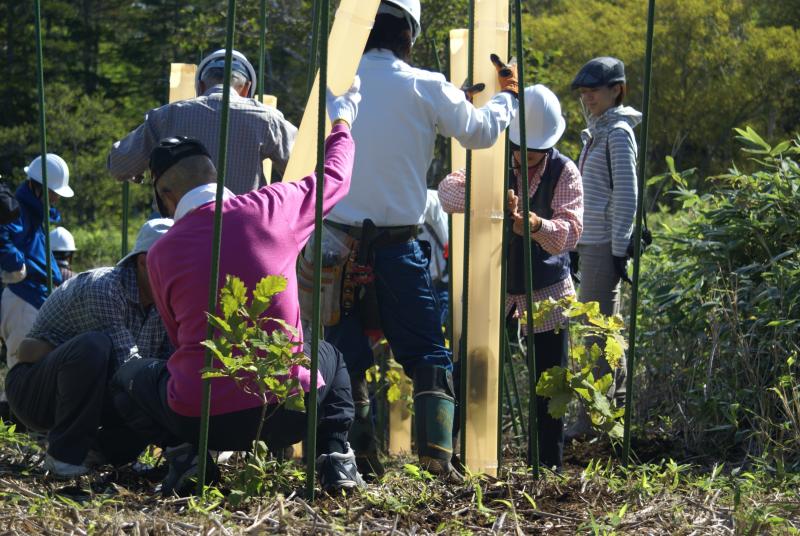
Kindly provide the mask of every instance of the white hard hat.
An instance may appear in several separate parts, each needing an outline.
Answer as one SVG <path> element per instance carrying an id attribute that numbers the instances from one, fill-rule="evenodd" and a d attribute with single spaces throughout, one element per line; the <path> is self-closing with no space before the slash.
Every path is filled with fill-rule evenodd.
<path id="1" fill-rule="evenodd" d="M 64 227 L 57 227 L 50 232 L 50 249 L 54 252 L 72 252 L 76 251 L 76 245 L 72 234 Z"/>
<path id="2" fill-rule="evenodd" d="M 562 115 L 560 103 L 556 95 L 544 85 L 538 84 L 524 89 L 525 105 L 526 139 L 527 149 L 537 149 L 542 150 L 552 148 L 559 140 L 565 131 L 566 123 Z M 513 119 L 509 128 L 509 138 L 512 143 L 518 146 L 520 145 L 520 137 L 519 118 L 517 114 Z"/>
<path id="3" fill-rule="evenodd" d="M 421 6 L 419 0 L 383 0 L 378 10 L 378 14 L 388 14 L 400 17 L 406 18 L 409 22 L 412 32 L 412 43 L 415 42 L 421 32 Z"/>
<path id="4" fill-rule="evenodd" d="M 47 153 L 47 168 L 48 188 L 55 193 L 62 197 L 68 198 L 73 196 L 74 192 L 69 186 L 69 169 L 65 161 L 59 156 L 52 153 Z M 37 156 L 24 170 L 28 177 L 37 182 L 42 183 L 42 175 L 41 156 Z"/>
<path id="5" fill-rule="evenodd" d="M 247 97 L 252 98 L 256 93 L 257 79 L 254 67 L 242 53 L 236 50 L 232 50 L 233 70 L 238 70 L 247 76 L 248 79 L 251 83 Z M 204 70 L 211 64 L 225 59 L 226 49 L 220 49 L 205 57 L 199 65 L 196 71 L 195 89 L 197 94 L 200 95 L 200 83 Z"/>

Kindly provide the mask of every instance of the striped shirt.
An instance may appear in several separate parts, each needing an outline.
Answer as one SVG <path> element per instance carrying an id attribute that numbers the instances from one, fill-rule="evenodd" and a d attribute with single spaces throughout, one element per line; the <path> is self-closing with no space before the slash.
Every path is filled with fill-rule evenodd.
<path id="1" fill-rule="evenodd" d="M 81 273 L 56 288 L 41 308 L 28 337 L 46 341 L 56 347 L 78 335 L 91 331 L 98 331 L 107 335 L 112 341 L 112 366 L 117 367 L 132 358 L 153 358 L 166 359 L 173 352 L 165 328 L 155 306 L 144 309 L 139 305 L 139 293 L 134 262 L 128 261 L 119 266 L 100 268 Z"/>
<path id="2" fill-rule="evenodd" d="M 297 130 L 278 110 L 265 106 L 254 99 L 241 97 L 231 88 L 227 158 L 227 171 L 225 175 L 225 186 L 238 195 L 258 188 L 268 183 L 263 174 L 263 160 L 270 159 L 273 163 L 273 170 L 280 176 L 284 172 L 293 145 Z M 199 97 L 169 104 L 152 110 L 146 114 L 144 122 L 122 140 L 115 143 L 108 156 L 107 164 L 110 174 L 119 180 L 129 180 L 143 174 L 148 167 L 150 152 L 162 138 L 176 136 L 188 136 L 198 139 L 206 146 L 216 166 L 219 141 L 220 112 L 222 105 L 222 86 L 215 86 Z"/>
<path id="3" fill-rule="evenodd" d="M 608 110 L 598 118 L 590 118 L 589 127 L 581 133 L 584 145 L 579 158 L 579 166 L 583 182 L 584 200 L 584 231 L 580 240 L 580 244 L 593 245 L 611 243 L 612 255 L 625 257 L 632 233 L 637 200 L 636 164 L 637 148 L 632 130 L 641 120 L 641 114 L 630 107 L 618 106 Z M 606 155 L 606 143 L 611 157 L 610 167 L 613 175 L 613 190 L 608 172 L 609 168 Z"/>
<path id="4" fill-rule="evenodd" d="M 531 235 L 549 254 L 560 254 L 573 249 L 577 243 L 582 231 L 583 198 L 581 180 L 577 167 L 570 161 L 564 168 L 554 190 L 552 203 L 553 215 L 549 220 L 542 219 L 542 228 Z M 439 185 L 439 196 L 443 209 L 448 213 L 464 211 L 466 177 L 463 170 L 458 170 L 447 176 Z M 537 302 L 552 298 L 556 300 L 576 294 L 571 277 L 566 279 L 541 289 L 534 289 L 532 293 L 533 301 Z M 534 327 L 534 333 L 547 332 L 566 325 L 567 320 L 558 308 L 540 325 Z M 505 303 L 505 316 L 515 309 L 517 317 L 527 310 L 525 295 L 514 295 L 508 294 Z M 529 184 L 529 195 L 533 196 L 538 188 L 545 170 L 546 160 L 533 168 Z M 518 191 L 521 191 L 521 180 L 518 176 Z"/>

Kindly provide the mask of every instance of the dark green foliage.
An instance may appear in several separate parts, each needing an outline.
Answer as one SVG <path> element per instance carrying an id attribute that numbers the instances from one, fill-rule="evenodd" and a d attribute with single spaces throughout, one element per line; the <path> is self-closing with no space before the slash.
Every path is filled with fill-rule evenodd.
<path id="1" fill-rule="evenodd" d="M 692 447 L 732 455 L 764 456 L 783 462 L 800 463 L 800 412 L 796 362 L 800 351 L 800 186 L 800 138 L 771 147 L 750 128 L 738 131 L 738 138 L 758 170 L 748 175 L 733 169 L 728 174 L 707 178 L 715 193 L 700 195 L 681 186 L 673 193 L 684 209 L 658 230 L 655 245 L 644 258 L 640 353 L 646 372 L 647 385 L 640 400 L 649 407 L 648 415 L 662 414 Z"/>

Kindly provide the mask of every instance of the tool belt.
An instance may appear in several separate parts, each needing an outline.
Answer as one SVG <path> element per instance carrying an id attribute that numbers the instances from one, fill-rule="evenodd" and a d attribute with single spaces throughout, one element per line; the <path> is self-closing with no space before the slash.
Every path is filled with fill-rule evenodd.
<path id="1" fill-rule="evenodd" d="M 333 326 L 358 311 L 360 315 L 363 330 L 368 335 L 378 337 L 381 332 L 373 269 L 375 249 L 395 244 L 405 243 L 415 239 L 420 230 L 419 226 L 377 227 L 367 218 L 361 226 L 352 226 L 326 221 L 327 231 L 324 235 L 322 247 L 322 277 L 321 316 L 323 326 Z M 301 308 L 304 318 L 311 318 L 313 283 L 313 248 L 309 245 L 299 260 L 298 279 Z"/>
<path id="2" fill-rule="evenodd" d="M 370 222 L 371 228 L 369 224 L 360 227 L 347 225 L 329 221 L 324 222 L 326 226 L 339 230 L 347 234 L 354 239 L 360 241 L 365 234 L 365 229 L 368 229 L 367 233 L 374 233 L 370 240 L 368 246 L 372 248 L 376 248 L 394 244 L 404 243 L 415 239 L 421 233 L 421 227 L 418 225 L 404 226 L 393 226 L 379 227 L 372 224 L 371 220 L 368 219 L 363 222 Z"/>

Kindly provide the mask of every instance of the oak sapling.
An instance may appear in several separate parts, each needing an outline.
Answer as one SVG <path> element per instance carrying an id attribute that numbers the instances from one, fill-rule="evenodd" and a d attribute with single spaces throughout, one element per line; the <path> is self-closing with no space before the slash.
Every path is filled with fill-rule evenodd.
<path id="1" fill-rule="evenodd" d="M 259 442 L 269 407 L 275 410 L 283 404 L 289 410 L 305 412 L 304 393 L 297 379 L 289 376 L 293 367 L 309 365 L 309 360 L 303 353 L 297 330 L 282 319 L 262 316 L 269 308 L 275 296 L 287 288 L 287 279 L 281 276 L 267 276 L 260 280 L 251 295 L 241 279 L 227 274 L 225 284 L 220 292 L 219 307 L 221 316 L 208 313 L 209 322 L 215 327 L 214 338 L 201 343 L 212 352 L 215 359 L 214 366 L 201 370 L 203 378 L 231 378 L 247 393 L 258 396 L 262 402 L 262 415 L 254 441 Z M 253 452 L 260 451 L 256 445 Z"/>
<path id="2" fill-rule="evenodd" d="M 573 367 L 552 367 L 542 372 L 536 387 L 537 395 L 548 398 L 548 413 L 557 419 L 567 414 L 568 404 L 575 398 L 585 405 L 593 427 L 615 440 L 622 439 L 624 408 L 614 407 L 606 395 L 614 381 L 611 372 L 595 379 L 593 372 L 603 355 L 613 371 L 618 368 L 627 344 L 623 334 L 624 322 L 619 315 L 607 316 L 601 314 L 597 302 L 581 303 L 571 296 L 558 300 L 548 299 L 534 304 L 534 326 L 542 323 L 558 308 L 567 319 L 585 318 L 585 322 L 572 322 L 569 329 L 577 339 L 589 338 L 604 341 L 604 349 L 594 342 L 588 349 L 583 343 L 571 344 L 570 355 Z M 527 324 L 527 314 L 521 321 Z"/>

